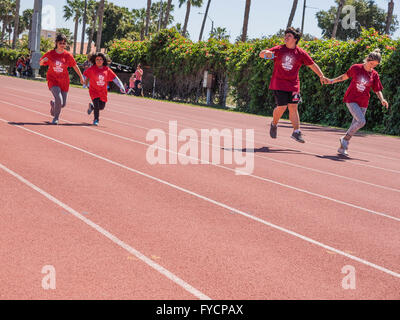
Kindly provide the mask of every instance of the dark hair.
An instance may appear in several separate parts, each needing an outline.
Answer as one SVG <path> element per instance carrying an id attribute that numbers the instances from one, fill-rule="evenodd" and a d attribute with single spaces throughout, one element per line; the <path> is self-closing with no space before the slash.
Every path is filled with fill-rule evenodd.
<path id="1" fill-rule="evenodd" d="M 367 57 L 365 58 L 364 62 L 375 61 L 379 62 L 380 64 L 381 60 L 381 53 L 380 49 L 375 49 L 373 52 L 369 53 Z"/>
<path id="2" fill-rule="evenodd" d="M 55 48 L 53 49 L 57 49 L 57 43 L 59 42 L 63 42 L 64 40 L 67 44 L 68 42 L 66 36 L 63 34 L 57 34 L 55 41 Z"/>
<path id="3" fill-rule="evenodd" d="M 300 40 L 302 35 L 300 29 L 296 29 L 292 27 L 289 28 L 285 30 L 285 36 L 288 33 L 292 34 L 296 40 L 296 46 Z"/>
<path id="4" fill-rule="evenodd" d="M 90 62 L 94 65 L 96 65 L 96 59 L 97 57 L 101 57 L 103 60 L 103 66 L 107 66 L 110 62 L 110 60 L 107 55 L 101 52 L 97 52 L 97 53 L 92 54 L 90 58 Z"/>

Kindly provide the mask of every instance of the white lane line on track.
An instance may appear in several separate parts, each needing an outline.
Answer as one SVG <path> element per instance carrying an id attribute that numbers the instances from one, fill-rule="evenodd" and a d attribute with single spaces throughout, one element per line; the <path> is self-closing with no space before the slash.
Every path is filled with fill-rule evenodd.
<path id="1" fill-rule="evenodd" d="M 151 118 L 129 113 L 118 111 L 111 108 L 107 108 L 111 112 L 116 113 L 137 118 L 143 119 L 160 123 L 168 124 L 167 121 Z M 400 174 L 400 170 L 389 169 L 371 165 L 361 163 L 357 163 L 349 161 L 346 161 L 347 164 L 373 168 L 375 169 L 382 170 L 398 174 Z M 318 157 L 321 157 L 321 155 L 311 152 L 301 151 L 302 154 L 310 155 Z M 290 147 L 275 144 L 268 142 L 268 145 L 275 147 L 284 148 L 288 148 Z M 262 144 L 265 141 L 254 140 L 254 143 Z M 69 97 L 68 100 L 71 101 L 75 100 L 75 104 L 79 102 L 72 97 Z M 175 118 L 182 118 L 187 120 L 185 121 L 197 121 L 177 116 Z M 385 157 L 387 159 L 399 161 L 400 159 L 397 159 Z M 41 94 L 32 92 L 37 95 L 45 97 L 46 96 Z M 194 129 L 199 130 L 201 129 L 196 127 L 192 126 L 190 127 Z M 9 93 L 8 94 L 13 96 L 20 97 L 20 96 Z M 25 98 L 34 101 L 39 101 L 31 98 Z M 229 126 L 225 128 L 232 129 L 236 128 Z M 207 124 L 209 127 L 212 122 L 208 122 Z M 106 119 L 105 116 L 101 118 Z M 375 154 L 374 154 L 374 156 L 380 156 Z M 148 112 L 153 112 L 152 110 Z M 370 153 L 365 153 L 370 155 Z M 15 90 L 17 89 L 11 88 Z M 43 103 L 43 101 L 39 102 Z M 336 156 L 336 149 L 335 154 Z"/>
<path id="2" fill-rule="evenodd" d="M 18 126 L 14 127 L 21 129 L 62 145 L 89 155 L 93 157 L 142 176 L 188 194 L 220 207 L 228 210 L 228 212 L 234 212 L 247 218 L 283 232 L 303 240 L 310 243 L 331 251 L 355 261 L 400 279 L 400 274 L 391 270 L 355 256 L 312 239 L 290 230 L 271 223 L 267 221 L 232 207 L 179 186 L 129 167 L 114 161 L 72 145 L 63 142 L 32 130 Z M 9 121 L 0 118 L 0 121 L 8 123 Z"/>
<path id="3" fill-rule="evenodd" d="M 271 157 L 261 156 L 254 154 L 254 157 L 271 161 L 282 164 L 307 170 L 326 175 L 328 175 L 347 180 L 368 185 L 386 190 L 400 193 L 399 189 L 389 187 L 380 185 L 350 177 L 340 175 L 327 171 L 317 169 L 300 165 L 293 163 L 272 158 Z M 109 121 L 145 130 L 152 130 L 149 128 L 120 121 L 109 118 L 103 116 L 102 118 Z M 44 115 L 48 118 L 48 115 L 19 105 L 14 106 L 19 107 L 31 112 L 38 113 Z M 203 141 L 196 140 L 189 138 L 190 141 L 200 142 L 200 144 L 204 144 L 210 146 L 216 146 L 213 144 L 206 143 Z M 69 111 L 81 114 L 85 114 L 86 113 L 70 108 L 63 111 Z M 33 101 L 42 103 L 43 101 L 34 99 L 26 98 Z M 0 100 L 0 102 L 9 103 L 1 100 Z M 138 143 L 137 141 L 133 140 L 132 142 Z M 167 134 L 169 137 L 170 135 L 168 132 Z M 175 137 L 177 135 L 171 135 Z M 389 169 L 383 169 L 386 170 L 391 170 Z M 167 150 L 169 152 L 173 152 L 168 150 Z M 9 94 L 13 96 L 13 94 Z"/>
<path id="4" fill-rule="evenodd" d="M 163 275 L 185 290 L 199 299 L 204 300 L 210 300 L 212 299 L 187 283 L 171 272 L 155 262 L 118 238 L 117 237 L 82 215 L 75 210 L 32 183 L 7 167 L 0 163 L 0 168 L 16 178 L 17 179 L 24 184 L 42 195 L 49 200 L 62 208 L 89 226 L 97 231 L 117 245 L 121 247 Z"/>
<path id="5" fill-rule="evenodd" d="M 182 119 L 188 121 L 206 124 L 208 125 L 213 124 L 221 126 L 232 129 L 233 127 L 229 126 L 227 127 L 225 122 L 216 121 L 202 120 L 194 119 L 186 117 L 175 115 L 169 115 L 164 112 L 161 112 L 149 110 L 146 109 L 146 113 L 151 113 L 158 114 L 164 116 L 168 115 L 169 116 Z M 132 111 L 132 106 L 137 107 L 139 111 L 143 111 L 143 106 L 136 103 L 132 103 L 128 105 L 130 106 L 124 104 L 120 104 L 122 107 L 131 108 Z M 380 158 L 397 161 L 400 161 L 400 158 L 389 157 L 374 153 L 373 155 Z M 144 118 L 143 116 L 135 115 L 118 111 L 112 108 L 109 108 L 110 111 L 123 114 L 141 118 Z M 307 142 L 307 144 L 326 148 L 327 145 L 313 142 Z M 355 150 L 353 150 L 352 153 L 358 153 L 368 155 L 372 153 Z M 161 120 L 149 118 L 145 118 L 146 119 L 154 121 L 162 122 Z M 261 131 L 256 131 L 254 133 L 265 134 L 265 130 Z M 269 145 L 282 147 L 282 146 L 269 143 Z M 31 92 L 41 96 L 45 96 L 35 92 Z M 10 89 L 18 90 L 12 87 L 6 87 Z M 262 143 L 264 142 L 254 140 L 256 141 L 253 142 Z M 71 98 L 78 102 L 78 100 L 75 100 L 73 96 Z"/>
<path id="6" fill-rule="evenodd" d="M 400 218 L 366 208 L 343 201 L 319 194 L 303 189 L 281 183 L 277 181 L 270 179 L 258 176 L 252 174 L 247 176 L 263 181 L 278 185 L 282 187 L 287 188 L 326 200 L 330 201 L 357 209 L 372 214 L 385 217 L 396 221 L 400 222 Z M 146 146 L 150 146 L 149 144 L 139 141 L 101 130 L 89 127 L 84 127 L 84 128 L 99 132 L 108 135 L 139 144 Z M 0 102 L 15 106 L 22 109 L 48 117 L 48 115 L 20 106 L 7 102 L 0 100 Z M 221 165 L 212 163 L 208 161 L 204 161 L 207 163 L 214 166 L 230 171 L 234 172 L 237 170 Z M 188 155 L 169 150 L 168 149 L 160 148 L 160 149 L 192 159 L 201 160 L 198 158 L 190 157 Z M 22 128 L 38 134 L 36 131 L 32 131 L 28 129 L 20 127 Z M 73 123 L 71 121 L 63 120 L 69 123 Z M 52 139 L 54 139 L 46 136 L 45 137 Z M 2 118 L 1 121 L 5 121 Z"/>

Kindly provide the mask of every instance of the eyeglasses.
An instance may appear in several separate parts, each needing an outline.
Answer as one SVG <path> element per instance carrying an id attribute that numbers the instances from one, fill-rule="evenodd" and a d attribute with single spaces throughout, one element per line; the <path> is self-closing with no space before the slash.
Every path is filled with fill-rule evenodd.
<path id="1" fill-rule="evenodd" d="M 62 45 L 66 45 L 66 42 L 58 42 L 58 44 Z"/>

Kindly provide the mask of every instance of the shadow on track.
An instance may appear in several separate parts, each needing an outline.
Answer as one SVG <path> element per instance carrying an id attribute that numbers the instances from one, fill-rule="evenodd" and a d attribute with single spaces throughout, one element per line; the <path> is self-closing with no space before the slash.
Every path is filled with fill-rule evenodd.
<path id="1" fill-rule="evenodd" d="M 38 126 L 45 125 L 45 126 L 49 125 L 53 126 L 53 124 L 52 123 L 48 121 L 43 121 L 45 122 L 36 122 L 38 123 L 30 122 L 9 122 L 7 123 L 11 125 L 24 126 Z M 93 126 L 92 124 L 86 123 L 64 123 L 60 123 L 62 124 L 58 124 L 58 126 L 73 126 L 71 127 L 80 126 Z"/>
<path id="2" fill-rule="evenodd" d="M 272 149 L 268 147 L 262 147 L 260 148 L 253 149 L 251 148 L 235 149 L 227 148 L 221 148 L 222 150 L 231 151 L 245 152 L 254 153 L 281 153 L 294 154 L 298 154 L 302 152 L 298 150 L 288 149 Z"/>
<path id="3" fill-rule="evenodd" d="M 355 160 L 363 162 L 370 162 L 367 160 L 355 158 L 349 157 L 351 156 L 337 155 L 316 155 L 314 156 L 320 159 L 325 159 L 334 161 L 339 162 L 345 162 L 351 160 Z"/>

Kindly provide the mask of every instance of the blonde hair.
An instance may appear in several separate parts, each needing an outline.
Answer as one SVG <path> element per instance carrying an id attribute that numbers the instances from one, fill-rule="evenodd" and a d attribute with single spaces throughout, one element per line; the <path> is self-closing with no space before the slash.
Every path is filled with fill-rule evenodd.
<path id="1" fill-rule="evenodd" d="M 376 61 L 380 63 L 381 61 L 381 53 L 380 49 L 375 49 L 373 52 L 369 53 L 367 57 L 364 60 L 365 64 L 367 62 L 373 61 Z"/>

